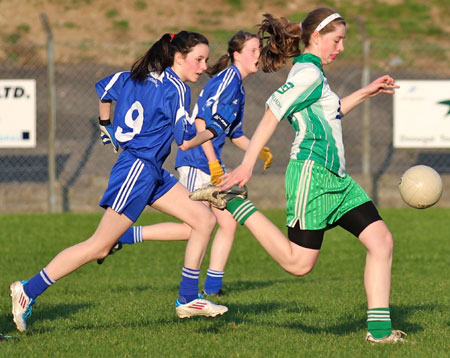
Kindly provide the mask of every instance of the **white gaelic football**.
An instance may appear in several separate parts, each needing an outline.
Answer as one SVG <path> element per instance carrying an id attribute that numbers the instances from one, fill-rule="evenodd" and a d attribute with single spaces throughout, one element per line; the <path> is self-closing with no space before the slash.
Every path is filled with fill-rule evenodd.
<path id="1" fill-rule="evenodd" d="M 400 180 L 399 187 L 400 195 L 405 203 L 414 208 L 423 209 L 427 208 L 437 203 L 441 196 L 442 192 L 442 181 L 440 175 L 431 167 L 424 165 L 418 165 L 412 167 L 405 171 Z"/>

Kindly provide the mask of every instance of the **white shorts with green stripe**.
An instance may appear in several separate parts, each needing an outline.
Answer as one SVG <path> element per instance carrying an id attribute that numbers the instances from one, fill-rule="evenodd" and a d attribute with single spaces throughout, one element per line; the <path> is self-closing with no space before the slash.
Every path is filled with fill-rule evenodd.
<path id="1" fill-rule="evenodd" d="M 349 211 L 371 200 L 361 187 L 347 174 L 344 177 L 340 177 L 323 166 L 311 160 L 299 160 L 291 159 L 287 167 L 285 181 L 287 205 L 287 227 L 294 227 L 298 221 L 301 230 L 314 230 L 329 229 L 333 227 L 336 221 Z"/>

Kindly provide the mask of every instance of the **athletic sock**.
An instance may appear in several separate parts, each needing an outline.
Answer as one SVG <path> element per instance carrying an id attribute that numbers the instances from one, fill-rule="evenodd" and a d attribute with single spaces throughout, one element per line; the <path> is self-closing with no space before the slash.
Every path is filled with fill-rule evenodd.
<path id="1" fill-rule="evenodd" d="M 392 327 L 390 315 L 390 308 L 373 308 L 367 310 L 367 318 L 368 330 L 372 335 L 373 337 L 378 339 L 386 337 L 392 333 Z"/>
<path id="2" fill-rule="evenodd" d="M 214 294 L 220 291 L 220 290 L 222 286 L 222 279 L 224 275 L 224 271 L 217 271 L 208 269 L 206 278 L 204 286 L 204 291 L 208 294 Z"/>
<path id="3" fill-rule="evenodd" d="M 119 241 L 123 244 L 131 244 L 142 243 L 143 241 L 142 230 L 142 226 L 132 226 L 120 237 Z"/>
<path id="4" fill-rule="evenodd" d="M 27 296 L 32 299 L 36 299 L 40 295 L 50 286 L 56 282 L 50 278 L 46 272 L 44 268 L 37 274 L 30 279 L 24 286 L 24 290 Z"/>
<path id="5" fill-rule="evenodd" d="M 188 267 L 183 267 L 182 272 L 182 279 L 180 283 L 179 292 L 179 296 L 178 301 L 183 304 L 190 302 L 198 298 L 198 287 L 200 270 L 196 270 L 187 268 Z"/>
<path id="6" fill-rule="evenodd" d="M 233 198 L 227 205 L 226 209 L 231 213 L 233 217 L 239 224 L 243 225 L 248 218 L 255 212 L 258 210 L 251 201 L 247 199 L 237 198 Z"/>

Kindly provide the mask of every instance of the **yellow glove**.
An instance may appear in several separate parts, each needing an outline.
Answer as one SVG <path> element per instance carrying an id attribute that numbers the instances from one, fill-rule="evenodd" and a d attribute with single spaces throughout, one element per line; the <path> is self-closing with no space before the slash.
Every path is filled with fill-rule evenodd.
<path id="1" fill-rule="evenodd" d="M 219 160 L 215 160 L 217 161 L 207 163 L 209 164 L 210 174 L 211 179 L 210 180 L 213 185 L 220 183 L 222 180 L 223 179 L 218 179 L 225 174 L 221 165 L 220 164 Z"/>
<path id="2" fill-rule="evenodd" d="M 272 164 L 273 160 L 273 156 L 271 152 L 269 147 L 264 147 L 261 151 L 259 155 L 259 158 L 264 161 L 264 170 L 269 169 Z"/>

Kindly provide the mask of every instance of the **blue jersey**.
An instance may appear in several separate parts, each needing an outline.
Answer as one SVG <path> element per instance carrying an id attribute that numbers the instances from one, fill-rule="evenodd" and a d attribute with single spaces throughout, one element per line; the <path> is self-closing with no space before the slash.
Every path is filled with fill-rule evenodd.
<path id="1" fill-rule="evenodd" d="M 213 126 L 217 126 L 217 131 L 218 135 L 212 141 L 216 156 L 222 165 L 221 154 L 226 137 L 233 139 L 243 136 L 242 123 L 244 113 L 245 97 L 245 91 L 242 82 L 242 77 L 236 66 L 232 65 L 209 80 L 200 94 L 192 114 L 192 119 L 201 118 L 207 122 L 207 128 L 212 123 Z M 209 174 L 209 167 L 207 158 L 201 146 L 186 151 L 178 150 L 176 160 L 175 168 L 182 166 L 190 166 L 198 168 Z"/>
<path id="2" fill-rule="evenodd" d="M 186 86 L 169 66 L 160 74 L 151 71 L 144 82 L 138 82 L 131 79 L 129 71 L 116 73 L 103 79 L 95 84 L 98 95 L 101 100 L 111 100 L 116 101 L 113 124 L 115 137 L 122 148 L 137 157 L 150 163 L 160 175 L 163 163 L 170 153 L 172 140 L 176 140 L 177 145 L 181 145 L 184 140 L 188 140 L 195 136 L 196 132 L 195 127 L 189 116 L 190 98 L 190 88 Z"/>

